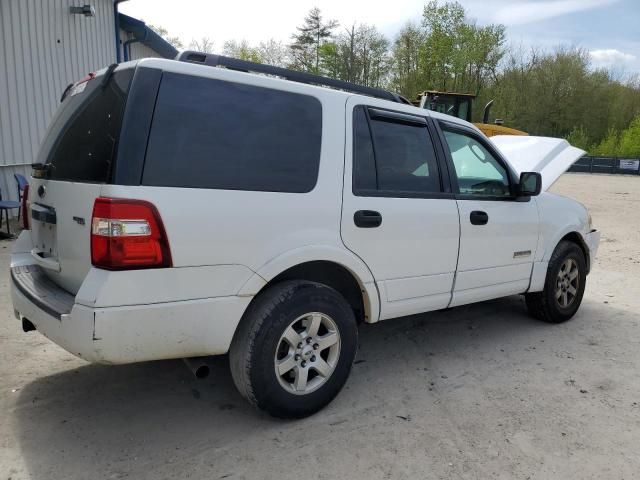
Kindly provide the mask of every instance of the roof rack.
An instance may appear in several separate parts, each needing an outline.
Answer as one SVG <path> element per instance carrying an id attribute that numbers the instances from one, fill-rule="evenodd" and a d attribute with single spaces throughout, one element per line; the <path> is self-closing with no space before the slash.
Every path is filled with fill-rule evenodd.
<path id="1" fill-rule="evenodd" d="M 353 83 L 280 67 L 272 66 L 224 56 L 194 51 L 184 51 L 177 56 L 175 60 L 215 67 L 224 67 L 228 69 L 245 72 L 261 73 L 281 77 L 288 80 L 312 85 L 325 86 L 400 103 L 412 105 L 410 101 L 396 93 L 376 88 L 358 85 Z"/>

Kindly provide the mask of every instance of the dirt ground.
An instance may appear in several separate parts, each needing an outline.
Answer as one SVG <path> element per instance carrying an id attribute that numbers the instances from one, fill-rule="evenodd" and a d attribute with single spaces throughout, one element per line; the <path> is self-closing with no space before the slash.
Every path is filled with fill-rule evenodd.
<path id="1" fill-rule="evenodd" d="M 541 324 L 528 316 L 520 296 L 362 327 L 357 360 L 346 388 L 327 409 L 303 421 L 277 421 L 250 408 L 234 389 L 225 357 L 213 359 L 211 377 L 197 381 L 179 360 L 115 367 L 87 365 L 36 333 L 23 334 L 13 316 L 8 293 L 9 242 L 0 242 L 0 347 L 0 479 L 163 479 L 167 478 L 354 479 L 640 479 L 640 177 L 567 174 L 552 189 L 586 203 L 603 235 L 599 257 L 589 278 L 583 305 L 573 321 L 560 325 Z"/>

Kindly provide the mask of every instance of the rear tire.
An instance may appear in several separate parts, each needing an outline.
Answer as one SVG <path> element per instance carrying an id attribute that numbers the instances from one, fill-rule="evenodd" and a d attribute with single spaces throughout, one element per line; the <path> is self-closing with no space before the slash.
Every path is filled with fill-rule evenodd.
<path id="1" fill-rule="evenodd" d="M 562 323 L 572 318 L 577 311 L 582 301 L 586 283 L 586 262 L 584 254 L 581 248 L 573 242 L 561 241 L 554 251 L 549 262 L 543 292 L 525 293 L 525 301 L 531 315 L 540 320 L 550 323 Z"/>
<path id="2" fill-rule="evenodd" d="M 233 379 L 239 391 L 250 403 L 274 416 L 282 418 L 300 418 L 313 414 L 332 401 L 342 388 L 350 372 L 357 349 L 357 326 L 354 314 L 349 304 L 336 290 L 319 283 L 304 281 L 286 281 L 270 287 L 256 298 L 248 308 L 234 336 L 230 349 L 230 366 Z"/>

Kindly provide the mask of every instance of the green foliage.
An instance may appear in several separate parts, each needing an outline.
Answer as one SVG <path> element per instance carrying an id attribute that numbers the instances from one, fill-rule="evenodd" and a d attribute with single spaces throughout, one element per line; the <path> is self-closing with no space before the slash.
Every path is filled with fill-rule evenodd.
<path id="1" fill-rule="evenodd" d="M 620 136 L 618 155 L 622 157 L 632 158 L 636 158 L 640 157 L 640 115 L 638 115 L 631 123 L 629 127 L 625 130 L 624 130 Z"/>
<path id="2" fill-rule="evenodd" d="M 566 138 L 567 141 L 573 146 L 589 152 L 591 149 L 589 142 L 589 138 L 584 127 L 580 126 L 581 127 L 574 127 Z"/>
<path id="3" fill-rule="evenodd" d="M 606 135 L 598 145 L 591 149 L 590 153 L 594 155 L 605 156 L 618 156 L 619 152 L 620 136 L 619 132 L 615 128 L 610 128 Z"/>
<path id="4" fill-rule="evenodd" d="M 260 63 L 262 60 L 260 52 L 258 48 L 251 47 L 246 40 L 237 41 L 233 40 L 225 42 L 223 49 L 223 54 L 225 55 L 244 60 Z"/>
<path id="5" fill-rule="evenodd" d="M 408 98 L 414 98 L 420 92 L 428 88 L 430 86 L 425 84 L 419 69 L 422 48 L 425 36 L 423 32 L 419 27 L 412 23 L 407 23 L 401 30 L 393 45 L 391 73 L 392 77 L 390 86 Z"/>
<path id="6" fill-rule="evenodd" d="M 432 0 L 424 7 L 421 25 L 407 24 L 401 31 L 394 45 L 393 54 L 393 75 L 391 84 L 407 97 L 414 98 L 420 91 L 431 89 L 478 94 L 489 80 L 495 75 L 499 62 L 504 55 L 505 27 L 501 25 L 489 25 L 481 27 L 466 18 L 465 11 L 459 2 L 448 2 L 441 5 L 437 0 Z"/>
<path id="7" fill-rule="evenodd" d="M 334 20 L 324 22 L 320 9 L 314 6 L 305 18 L 302 26 L 297 27 L 298 32 L 292 36 L 293 42 L 290 47 L 293 60 L 292 67 L 305 71 L 316 73 L 320 73 L 320 54 L 322 47 L 332 35 L 334 29 L 338 26 L 338 22 Z"/>
<path id="8" fill-rule="evenodd" d="M 389 48 L 389 42 L 375 27 L 367 25 L 352 26 L 343 33 L 334 37 L 332 42 L 325 43 L 320 50 L 320 73 L 335 78 L 367 86 L 380 87 L 386 83 L 386 78 L 390 67 Z"/>
<path id="9" fill-rule="evenodd" d="M 623 81 L 609 71 L 592 67 L 589 53 L 585 49 L 561 47 L 548 51 L 534 48 L 528 51 L 506 45 L 505 26 L 498 24 L 479 25 L 467 17 L 464 7 L 457 1 L 429 0 L 424 6 L 421 17 L 405 24 L 392 42 L 371 25 L 357 24 L 339 28 L 337 21 L 326 21 L 318 8 L 311 9 L 292 37 L 292 43 L 287 45 L 271 40 L 252 47 L 245 41 L 231 41 L 224 44 L 225 54 L 243 59 L 302 70 L 368 86 L 392 89 L 411 99 L 427 89 L 477 94 L 473 110 L 474 121 L 481 121 L 484 104 L 493 99 L 492 119 L 501 118 L 506 125 L 536 135 L 568 138 L 569 142 L 593 154 L 640 156 L 640 77 Z M 199 50 L 211 52 L 214 45 L 207 37 L 192 45 Z M 157 29 L 164 36 L 168 35 L 165 29 Z"/>

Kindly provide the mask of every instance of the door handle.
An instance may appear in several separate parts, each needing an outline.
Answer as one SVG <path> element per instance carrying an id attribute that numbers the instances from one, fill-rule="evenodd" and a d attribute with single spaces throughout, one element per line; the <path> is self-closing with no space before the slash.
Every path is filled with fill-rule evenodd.
<path id="1" fill-rule="evenodd" d="M 470 220 L 471 224 L 476 225 L 485 225 L 488 223 L 489 217 L 487 213 L 483 211 L 472 211 L 470 214 Z"/>
<path id="2" fill-rule="evenodd" d="M 359 210 L 354 213 L 354 223 L 357 227 L 362 228 L 374 228 L 380 226 L 382 222 L 382 217 L 380 213 L 376 211 L 366 210 Z"/>

